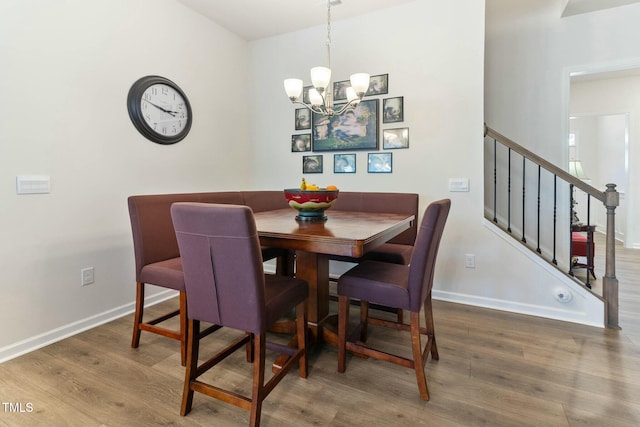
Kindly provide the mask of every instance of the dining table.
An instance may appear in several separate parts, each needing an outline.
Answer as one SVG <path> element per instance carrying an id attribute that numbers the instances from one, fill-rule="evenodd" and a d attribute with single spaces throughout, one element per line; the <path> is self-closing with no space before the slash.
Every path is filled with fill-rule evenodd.
<path id="1" fill-rule="evenodd" d="M 369 251 L 393 238 L 409 228 L 416 219 L 413 215 L 386 213 L 327 210 L 325 221 L 306 221 L 296 220 L 297 211 L 293 209 L 283 209 L 254 213 L 260 243 L 264 246 L 287 249 L 295 251 L 295 276 L 308 282 L 309 294 L 307 306 L 310 337 L 314 342 L 325 341 L 335 345 L 338 340 L 334 329 L 325 327 L 330 317 L 329 273 L 329 263 L 331 255 L 359 258 Z"/>

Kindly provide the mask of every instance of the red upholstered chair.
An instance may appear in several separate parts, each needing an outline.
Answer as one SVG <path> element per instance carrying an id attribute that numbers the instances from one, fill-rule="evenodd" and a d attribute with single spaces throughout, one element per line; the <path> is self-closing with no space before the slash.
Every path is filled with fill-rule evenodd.
<path id="1" fill-rule="evenodd" d="M 415 370 L 420 395 L 423 400 L 429 400 L 429 396 L 424 367 L 430 353 L 434 360 L 439 358 L 437 349 L 432 312 L 431 295 L 436 259 L 439 245 L 451 204 L 450 200 L 444 199 L 430 204 L 426 210 L 419 229 L 409 265 L 403 265 L 370 260 L 362 262 L 341 276 L 338 281 L 337 291 L 339 300 L 338 323 L 338 372 L 345 372 L 346 362 L 346 351 L 398 364 Z M 413 358 L 409 359 L 375 349 L 366 344 L 368 324 L 388 327 L 398 330 L 410 331 Z M 371 317 L 368 308 L 369 302 L 391 307 L 400 308 L 410 312 L 410 325 Z M 360 326 L 347 341 L 347 337 L 350 298 L 361 299 Z M 420 310 L 424 309 L 426 327 L 421 327 L 419 318 Z M 421 335 L 426 335 L 426 343 L 423 350 L 421 343 Z"/>
<path id="2" fill-rule="evenodd" d="M 171 212 L 182 259 L 186 287 L 188 322 L 187 359 L 181 415 L 187 415 L 191 410 L 194 390 L 250 411 L 250 426 L 259 426 L 262 402 L 295 363 L 299 364 L 299 376 L 305 379 L 307 375 L 306 338 L 307 325 L 306 302 L 309 287 L 305 281 L 287 276 L 264 274 L 260 244 L 252 211 L 248 206 L 192 203 L 172 204 Z M 249 398 L 204 381 L 201 377 L 235 351 L 247 345 L 247 356 L 253 363 L 253 377 L 252 394 Z M 198 332 L 201 321 L 246 332 L 243 336 L 198 366 L 200 336 Z M 296 312 L 296 328 L 297 348 L 266 342 L 267 328 L 294 308 Z M 291 357 L 265 384 L 265 353 L 267 348 Z"/>
<path id="3" fill-rule="evenodd" d="M 585 268 L 589 271 L 595 280 L 596 278 L 594 271 L 594 266 L 595 244 L 593 240 L 589 243 L 587 234 L 580 232 L 572 232 L 572 249 L 571 249 L 573 257 L 582 257 L 586 258 L 586 264 L 578 262 L 577 258 L 573 262 L 572 269 L 579 268 Z"/>

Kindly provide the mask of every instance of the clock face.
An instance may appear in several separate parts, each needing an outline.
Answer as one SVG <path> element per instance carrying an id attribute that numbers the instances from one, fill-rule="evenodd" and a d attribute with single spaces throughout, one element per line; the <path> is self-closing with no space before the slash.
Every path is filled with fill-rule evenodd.
<path id="1" fill-rule="evenodd" d="M 174 136 L 179 134 L 185 129 L 189 116 L 184 99 L 180 93 L 172 87 L 164 84 L 155 84 L 148 87 L 143 94 L 140 103 L 140 107 L 143 118 L 153 132 L 163 136 Z"/>
<path id="2" fill-rule="evenodd" d="M 147 139 L 162 144 L 173 144 L 183 139 L 189 132 L 192 120 L 191 108 L 187 97 L 176 84 L 165 78 L 157 76 L 147 76 L 140 79 L 133 84 L 129 92 L 127 103 L 130 117 L 134 125 Z"/>

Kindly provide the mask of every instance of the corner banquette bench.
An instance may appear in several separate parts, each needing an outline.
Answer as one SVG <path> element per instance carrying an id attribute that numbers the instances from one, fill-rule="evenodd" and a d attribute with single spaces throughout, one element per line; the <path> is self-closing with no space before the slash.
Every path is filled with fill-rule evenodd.
<path id="1" fill-rule="evenodd" d="M 143 195 L 135 195 L 127 198 L 133 237 L 136 274 L 136 299 L 132 342 L 131 347 L 138 348 L 141 330 L 148 331 L 167 337 L 179 340 L 181 344 L 182 364 L 186 359 L 186 344 L 187 328 L 185 287 L 180 255 L 170 212 L 171 205 L 176 202 L 195 202 L 246 205 L 256 212 L 289 208 L 282 191 L 236 191 Z M 341 261 L 356 262 L 362 259 L 374 259 L 403 264 L 408 263 L 417 232 L 418 204 L 418 195 L 411 193 L 341 192 L 332 209 L 336 210 L 399 213 L 414 215 L 416 219 L 410 228 L 387 243 L 380 246 L 360 259 L 337 257 L 330 258 Z M 173 312 L 143 323 L 145 284 L 150 284 L 180 291 L 180 309 Z M 277 259 L 277 274 L 293 274 L 293 254 L 286 250 L 274 248 L 263 248 L 263 260 Z M 175 331 L 157 325 L 177 314 L 180 319 L 180 331 Z"/>

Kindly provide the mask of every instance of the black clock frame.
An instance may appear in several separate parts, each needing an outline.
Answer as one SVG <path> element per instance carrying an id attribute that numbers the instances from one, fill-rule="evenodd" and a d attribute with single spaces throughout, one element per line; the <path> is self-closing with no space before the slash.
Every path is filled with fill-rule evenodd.
<path id="1" fill-rule="evenodd" d="M 138 79 L 132 86 L 129 91 L 127 99 L 127 106 L 130 119 L 138 131 L 146 138 L 156 143 L 166 145 L 174 144 L 180 141 L 186 137 L 190 130 L 192 122 L 192 112 L 190 103 L 186 95 L 177 84 L 166 78 L 160 76 L 150 75 Z M 141 102 L 144 92 L 151 86 L 157 84 L 163 84 L 171 87 L 183 97 L 188 115 L 187 122 L 183 129 L 177 134 L 170 136 L 161 135 L 153 130 L 144 119 L 141 108 Z"/>

